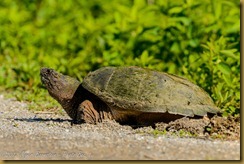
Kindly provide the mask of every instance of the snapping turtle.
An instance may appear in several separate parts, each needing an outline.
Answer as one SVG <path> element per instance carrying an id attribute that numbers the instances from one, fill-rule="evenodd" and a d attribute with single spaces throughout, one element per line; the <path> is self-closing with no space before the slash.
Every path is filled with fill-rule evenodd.
<path id="1" fill-rule="evenodd" d="M 168 122 L 185 116 L 192 117 L 199 117 L 206 116 L 208 114 L 217 114 L 220 110 L 214 104 L 209 95 L 202 89 L 196 85 L 185 79 L 177 76 L 138 67 L 130 66 L 132 67 L 104 67 L 88 74 L 84 79 L 82 83 L 74 78 L 62 74 L 48 68 L 42 68 L 40 73 L 42 82 L 46 87 L 50 95 L 59 102 L 75 123 L 80 123 L 84 122 L 94 124 L 105 119 L 114 119 L 122 124 L 129 124 L 150 125 L 159 122 Z"/>

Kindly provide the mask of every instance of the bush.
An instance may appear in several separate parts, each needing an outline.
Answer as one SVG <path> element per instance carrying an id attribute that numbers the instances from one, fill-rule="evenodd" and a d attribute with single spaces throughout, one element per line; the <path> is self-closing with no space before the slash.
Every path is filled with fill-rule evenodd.
<path id="1" fill-rule="evenodd" d="M 222 108 L 227 113 L 238 114 L 240 107 L 240 13 L 238 1 L 223 0 L 207 1 L 179 0 L 175 1 L 165 0 L 124 0 L 120 1 L 114 0 L 73 1 L 59 0 L 54 1 L 46 0 L 1 0 L 0 5 L 0 63 L 0 84 L 3 88 L 13 90 L 18 99 L 37 102 L 47 93 L 43 89 L 39 79 L 39 71 L 42 66 L 51 67 L 66 74 L 82 79 L 89 71 L 105 66 L 135 65 L 184 76 L 204 88 L 212 97 L 218 106 Z M 21 94 L 27 92 L 31 94 Z"/>

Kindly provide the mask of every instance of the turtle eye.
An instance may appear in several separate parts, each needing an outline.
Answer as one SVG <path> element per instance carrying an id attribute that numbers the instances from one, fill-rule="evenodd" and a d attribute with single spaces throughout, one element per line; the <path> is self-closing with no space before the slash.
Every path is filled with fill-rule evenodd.
<path id="1" fill-rule="evenodd" d="M 49 69 L 45 70 L 47 71 L 47 75 L 48 74 L 52 71 Z"/>
<path id="2" fill-rule="evenodd" d="M 52 73 L 52 70 L 47 68 L 45 71 L 45 75 L 46 74 L 48 75 Z"/>

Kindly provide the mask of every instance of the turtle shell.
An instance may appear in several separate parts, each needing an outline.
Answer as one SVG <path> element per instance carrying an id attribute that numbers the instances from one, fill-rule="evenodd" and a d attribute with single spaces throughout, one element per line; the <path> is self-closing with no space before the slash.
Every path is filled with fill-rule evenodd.
<path id="1" fill-rule="evenodd" d="M 115 107 L 127 111 L 131 110 L 144 112 L 157 113 L 165 113 L 176 114 L 186 116 L 203 116 L 209 113 L 218 113 L 219 109 L 214 104 L 209 95 L 202 89 L 200 87 L 185 79 L 177 76 L 166 73 L 151 70 L 133 66 L 131 67 L 104 67 L 88 74 L 84 79 L 82 85 L 89 91 L 97 96 L 112 108 Z"/>

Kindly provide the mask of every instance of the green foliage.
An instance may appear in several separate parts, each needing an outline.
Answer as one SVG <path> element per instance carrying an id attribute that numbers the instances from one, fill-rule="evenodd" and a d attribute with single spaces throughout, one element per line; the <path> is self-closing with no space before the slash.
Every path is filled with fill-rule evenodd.
<path id="1" fill-rule="evenodd" d="M 186 74 L 188 73 L 188 76 L 192 76 L 196 82 L 204 88 L 216 101 L 216 103 L 220 108 L 225 109 L 225 115 L 230 114 L 238 114 L 240 107 L 240 62 L 239 58 L 240 54 L 237 49 L 231 46 L 227 46 L 227 40 L 223 37 L 221 37 L 217 40 L 211 40 L 205 44 L 203 44 L 204 50 L 201 57 L 192 55 L 189 62 L 194 64 L 185 63 L 186 67 L 188 67 Z M 194 77 L 194 74 L 198 73 L 201 77 Z"/>
<path id="2" fill-rule="evenodd" d="M 169 131 L 165 129 L 163 130 L 154 129 L 154 131 L 153 129 L 150 133 L 149 131 L 149 134 L 153 134 L 154 137 L 163 136 L 172 135 L 170 136 L 174 135 L 172 136 L 187 137 L 196 137 L 199 135 L 192 132 L 182 129 L 181 129 L 178 131 Z"/>
<path id="3" fill-rule="evenodd" d="M 185 76 L 205 89 L 212 97 L 218 106 L 222 108 L 226 113 L 239 114 L 240 104 L 240 19 L 239 1 L 227 0 L 204 1 L 180 0 L 173 1 L 169 0 L 95 0 L 91 1 L 43 0 L 1 0 L 0 5 L 0 85 L 6 89 L 13 90 L 18 99 L 32 101 L 37 103 L 41 100 L 45 101 L 47 93 L 43 88 L 40 82 L 39 71 L 42 66 L 51 67 L 66 74 L 82 79 L 89 71 L 105 66 L 135 65 Z"/>
<path id="4" fill-rule="evenodd" d="M 161 130 L 154 129 L 151 133 L 154 135 L 152 136 L 158 137 L 156 136 L 162 135 L 166 135 L 167 133 L 167 131 L 165 130 L 161 131 Z"/>

